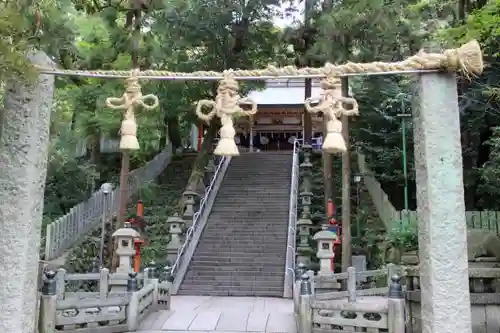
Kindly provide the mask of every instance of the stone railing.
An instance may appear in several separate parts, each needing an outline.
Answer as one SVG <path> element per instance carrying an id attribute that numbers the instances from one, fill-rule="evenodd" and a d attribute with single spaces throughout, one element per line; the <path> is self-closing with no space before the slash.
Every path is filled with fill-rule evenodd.
<path id="1" fill-rule="evenodd" d="M 294 143 L 291 178 L 289 209 L 288 234 L 287 242 L 286 263 L 285 272 L 284 291 L 283 296 L 286 298 L 291 298 L 293 294 L 293 287 L 295 271 L 296 247 L 296 242 L 297 234 L 296 236 L 298 202 L 299 178 L 299 143 L 296 139 Z"/>
<path id="2" fill-rule="evenodd" d="M 70 248 L 76 245 L 78 241 L 82 240 L 84 235 L 91 231 L 99 225 L 102 218 L 111 218 L 116 214 L 119 204 L 120 187 L 116 187 L 111 193 L 104 193 L 101 189 L 93 194 L 89 199 L 75 206 L 65 215 L 53 222 L 47 225 L 45 237 L 45 245 L 44 260 L 49 261 L 59 257 Z M 168 165 L 171 159 L 171 146 L 169 146 L 144 166 L 130 172 L 130 180 L 128 198 L 136 193 L 141 186 L 156 179 L 159 175 Z"/>
<path id="3" fill-rule="evenodd" d="M 389 264 L 383 269 L 363 271 L 358 271 L 353 267 L 349 267 L 347 272 L 342 273 L 328 274 L 321 273 L 316 276 L 312 270 L 307 270 L 306 266 L 300 263 L 296 271 L 296 280 L 294 286 L 294 305 L 297 312 L 301 278 L 302 276 L 307 275 L 313 292 L 317 300 L 325 300 L 342 299 L 347 298 L 354 293 L 358 296 L 362 297 L 367 296 L 382 296 L 387 294 L 393 276 L 398 275 L 401 269 L 393 264 Z M 342 286 L 346 286 L 346 290 L 342 290 Z"/>
<path id="4" fill-rule="evenodd" d="M 314 287 L 309 274 L 303 274 L 297 286 L 299 288 L 296 309 L 298 331 L 302 333 L 339 332 L 354 332 L 363 331 L 377 333 L 381 332 L 398 333 L 405 332 L 405 304 L 404 295 L 400 281 L 400 276 L 396 275 L 392 276 L 389 287 L 384 288 L 383 297 L 366 297 L 356 298 L 360 296 L 380 295 L 382 291 L 377 289 L 357 290 L 357 275 L 368 276 L 379 273 L 373 273 L 369 271 L 356 273 L 354 267 L 350 267 L 346 274 L 348 290 L 322 294 L 314 294 Z M 331 279 L 339 277 L 332 274 Z M 344 274 L 339 276 L 343 278 Z"/>
<path id="5" fill-rule="evenodd" d="M 170 306 L 170 280 L 162 281 L 157 277 L 155 268 L 149 268 L 142 275 L 142 284 L 137 273 L 122 274 L 118 273 L 110 274 L 107 269 L 102 269 L 100 273 L 78 274 L 66 274 L 62 271 L 56 273 L 52 271 L 46 272 L 41 295 L 39 310 L 39 333 L 78 332 L 84 333 L 88 332 L 99 333 L 112 332 L 116 333 L 134 331 L 138 329 L 140 324 L 150 313 L 160 310 L 168 310 Z M 97 287 L 98 291 L 84 292 L 65 292 L 65 281 L 73 281 L 77 279 L 87 281 L 98 280 Z M 113 279 L 126 279 L 126 289 L 113 291 Z"/>
<path id="6" fill-rule="evenodd" d="M 500 327 L 500 268 L 488 267 L 472 267 L 470 266 L 478 263 L 469 263 L 469 287 L 471 308 L 472 328 L 472 333 L 493 332 L 499 331 Z M 422 293 L 420 279 L 420 272 L 418 267 L 406 268 L 406 295 L 409 324 L 408 333 L 422 332 L 422 316 L 421 303 Z"/>

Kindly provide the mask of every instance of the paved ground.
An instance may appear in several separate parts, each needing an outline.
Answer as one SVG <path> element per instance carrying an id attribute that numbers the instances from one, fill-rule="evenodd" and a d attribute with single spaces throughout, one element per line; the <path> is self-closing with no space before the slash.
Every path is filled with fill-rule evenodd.
<path id="1" fill-rule="evenodd" d="M 143 322 L 139 331 L 143 333 L 183 333 L 192 332 L 205 333 L 220 332 L 235 333 L 239 332 L 296 333 L 296 326 L 293 311 L 293 301 L 288 299 L 272 298 L 240 297 L 182 296 L 173 296 L 171 310 L 158 312 L 153 314 Z"/>

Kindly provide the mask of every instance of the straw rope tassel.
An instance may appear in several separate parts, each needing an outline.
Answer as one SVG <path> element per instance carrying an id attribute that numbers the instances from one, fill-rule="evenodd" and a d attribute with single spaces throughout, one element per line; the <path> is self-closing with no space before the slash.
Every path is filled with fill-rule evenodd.
<path id="1" fill-rule="evenodd" d="M 120 144 L 120 150 L 136 150 L 140 149 L 137 137 L 137 125 L 133 107 L 140 106 L 146 110 L 151 110 L 159 106 L 159 100 L 155 95 L 151 94 L 143 96 L 141 91 L 141 87 L 137 76 L 139 72 L 138 68 L 131 71 L 131 76 L 126 81 L 127 83 L 125 91 L 121 98 L 112 97 L 106 98 L 106 106 L 112 109 L 119 110 L 126 110 L 121 124 L 120 133 L 121 137 Z M 150 104 L 146 103 L 150 100 Z"/>
<path id="2" fill-rule="evenodd" d="M 342 124 L 339 118 L 343 115 L 349 116 L 358 114 L 358 103 L 352 98 L 341 96 L 341 86 L 340 81 L 337 77 L 329 76 L 322 81 L 321 84 L 322 89 L 324 90 L 320 97 L 315 100 L 320 102 L 315 106 L 310 106 L 314 101 L 314 99 L 307 99 L 304 104 L 307 112 L 314 114 L 315 113 L 322 113 L 327 122 L 326 127 L 327 132 L 322 147 L 323 151 L 330 153 L 342 153 L 347 151 L 346 144 L 342 134 Z M 350 110 L 345 109 L 344 105 L 352 105 Z"/>
<path id="3" fill-rule="evenodd" d="M 236 132 L 234 128 L 233 116 L 240 114 L 247 116 L 251 116 L 257 113 L 257 105 L 249 99 L 245 98 L 241 98 L 238 94 L 238 84 L 230 71 L 223 72 L 223 78 L 220 82 L 217 90 L 217 94 L 215 101 L 207 100 L 201 100 L 197 103 L 196 112 L 198 118 L 208 123 L 216 116 L 221 119 L 220 139 L 214 152 L 215 155 L 226 156 L 238 156 L 239 152 L 234 139 Z M 241 108 L 240 104 L 247 104 L 251 105 L 251 109 L 246 111 Z M 209 109 L 208 113 L 203 113 L 203 108 Z"/>

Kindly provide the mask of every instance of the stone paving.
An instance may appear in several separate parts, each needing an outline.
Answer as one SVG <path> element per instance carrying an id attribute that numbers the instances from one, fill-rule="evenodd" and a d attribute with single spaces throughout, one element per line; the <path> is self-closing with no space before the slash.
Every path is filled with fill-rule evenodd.
<path id="1" fill-rule="evenodd" d="M 293 303 L 292 299 L 249 297 L 222 297 L 200 296 L 172 296 L 171 311 L 161 311 L 151 314 L 141 325 L 139 332 L 144 333 L 186 333 L 190 332 L 207 333 L 217 333 L 221 332 L 232 333 L 244 332 L 269 333 L 297 333 L 293 309 Z"/>

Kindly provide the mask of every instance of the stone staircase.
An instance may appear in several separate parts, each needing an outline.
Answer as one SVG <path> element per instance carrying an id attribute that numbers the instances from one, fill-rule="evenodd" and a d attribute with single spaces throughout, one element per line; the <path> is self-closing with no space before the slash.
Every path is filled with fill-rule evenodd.
<path id="1" fill-rule="evenodd" d="M 219 191 L 207 223 L 178 292 L 181 295 L 252 296 L 283 297 L 288 225 L 288 213 L 291 178 L 292 152 L 261 152 L 259 153 L 247 153 L 237 157 L 233 157 Z"/>

